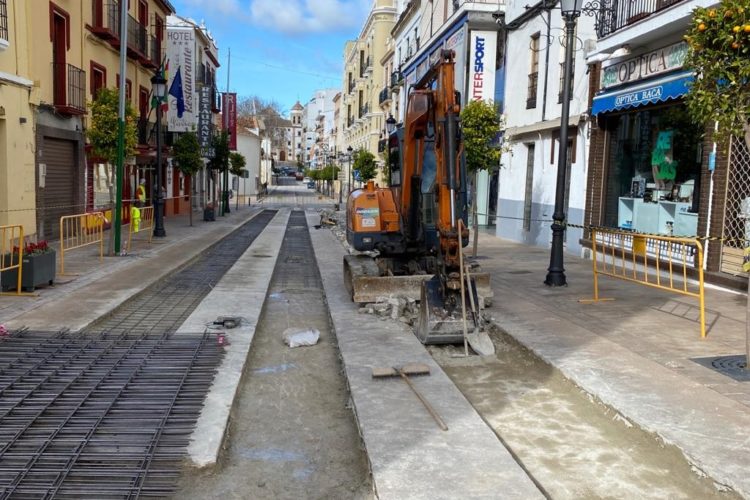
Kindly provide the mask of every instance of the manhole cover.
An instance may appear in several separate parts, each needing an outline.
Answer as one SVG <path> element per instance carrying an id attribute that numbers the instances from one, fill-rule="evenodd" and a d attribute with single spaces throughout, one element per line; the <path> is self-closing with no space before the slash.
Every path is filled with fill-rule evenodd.
<path id="1" fill-rule="evenodd" d="M 714 370 L 735 380 L 742 382 L 750 381 L 750 371 L 746 370 L 746 355 L 733 355 L 726 356 L 703 358 L 694 358 L 693 361 L 706 367 Z"/>

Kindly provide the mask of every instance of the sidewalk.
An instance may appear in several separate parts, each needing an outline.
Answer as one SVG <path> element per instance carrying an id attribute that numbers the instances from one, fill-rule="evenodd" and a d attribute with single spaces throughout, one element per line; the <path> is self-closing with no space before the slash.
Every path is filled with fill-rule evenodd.
<path id="1" fill-rule="evenodd" d="M 144 231 L 133 240 L 130 253 L 126 256 L 106 257 L 100 262 L 98 244 L 66 252 L 65 261 L 65 276 L 57 275 L 54 286 L 38 288 L 35 296 L 0 295 L 0 322 L 11 329 L 23 326 L 43 330 L 56 330 L 66 327 L 75 331 L 83 328 L 103 315 L 107 314 L 131 297 L 165 276 L 182 267 L 261 210 L 258 206 L 241 206 L 237 212 L 234 208 L 226 217 L 217 217 L 216 222 L 204 222 L 199 212 L 193 213 L 193 227 L 189 226 L 189 215 L 168 216 L 164 221 L 166 237 L 153 239 L 150 245 Z M 127 248 L 127 225 L 123 229 L 122 248 Z M 60 270 L 60 256 L 58 250 L 56 269 Z M 109 235 L 108 230 L 105 234 L 105 254 Z"/>
<path id="2" fill-rule="evenodd" d="M 580 304 L 577 299 L 592 297 L 592 262 L 565 254 L 565 265 L 568 287 L 548 288 L 543 283 L 549 263 L 549 249 L 505 241 L 491 235 L 480 234 L 478 263 L 492 275 L 493 305 L 486 311 L 503 330 L 557 369 L 584 390 L 615 409 L 635 425 L 657 435 L 665 442 L 677 446 L 693 465 L 720 483 L 728 485 L 744 496 L 750 497 L 750 476 L 747 472 L 750 456 L 750 376 L 738 371 L 737 380 L 711 368 L 712 358 L 745 355 L 745 295 L 710 288 L 706 290 L 707 338 L 700 340 L 697 300 L 636 284 L 600 276 L 600 296 L 616 300 L 594 304 Z"/>

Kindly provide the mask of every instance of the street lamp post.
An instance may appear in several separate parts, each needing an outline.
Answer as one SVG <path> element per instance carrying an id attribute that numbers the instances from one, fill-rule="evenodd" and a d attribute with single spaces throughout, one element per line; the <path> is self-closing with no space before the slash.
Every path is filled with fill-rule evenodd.
<path id="1" fill-rule="evenodd" d="M 351 192 L 353 189 L 353 175 L 352 164 L 353 148 L 350 146 L 347 147 L 348 159 L 349 181 L 349 191 Z"/>
<path id="2" fill-rule="evenodd" d="M 569 111 L 571 84 L 570 77 L 572 73 L 576 23 L 582 9 L 582 0 L 561 0 L 561 13 L 565 22 L 566 36 L 563 82 L 563 92 L 559 140 L 560 140 L 557 171 L 555 207 L 553 215 L 550 263 L 547 275 L 544 283 L 549 286 L 566 286 L 567 282 L 564 270 L 563 246 L 565 233 L 566 218 L 564 202 L 568 157 L 568 141 Z"/>
<path id="3" fill-rule="evenodd" d="M 151 79 L 153 93 L 157 100 L 156 113 L 156 190 L 154 208 L 154 224 L 153 237 L 166 237 L 163 221 L 163 198 L 161 172 L 162 168 L 162 101 L 166 94 L 166 86 L 167 82 L 160 68 Z"/>

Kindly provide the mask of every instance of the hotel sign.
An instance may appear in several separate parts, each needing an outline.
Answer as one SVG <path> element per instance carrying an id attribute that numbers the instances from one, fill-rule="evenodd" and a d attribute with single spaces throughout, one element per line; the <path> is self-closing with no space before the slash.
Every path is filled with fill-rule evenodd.
<path id="1" fill-rule="evenodd" d="M 681 42 L 646 53 L 603 68 L 601 88 L 604 89 L 636 81 L 682 68 L 688 51 L 688 46 L 686 42 Z"/>

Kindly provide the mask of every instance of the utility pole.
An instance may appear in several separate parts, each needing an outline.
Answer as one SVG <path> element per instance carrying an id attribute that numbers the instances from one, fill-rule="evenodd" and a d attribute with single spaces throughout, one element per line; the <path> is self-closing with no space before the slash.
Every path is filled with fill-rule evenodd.
<path id="1" fill-rule="evenodd" d="M 224 171 L 224 177 L 223 206 L 223 214 L 230 213 L 229 200 L 229 158 L 227 155 Z M 230 71 L 231 57 L 231 48 L 228 48 L 227 69 L 227 77 L 226 96 L 225 105 L 229 100 Z M 228 110 L 224 108 L 224 120 L 225 131 L 226 129 L 228 132 L 229 120 Z"/>
<path id="2" fill-rule="evenodd" d="M 125 112 L 126 86 L 127 38 L 128 33 L 127 26 L 128 16 L 127 11 L 128 3 L 123 1 L 120 6 L 121 7 L 120 18 L 120 78 L 118 124 L 117 151 L 117 160 L 115 176 L 115 190 L 116 192 L 114 208 L 113 241 L 113 251 L 115 255 L 119 255 L 121 251 L 122 204 L 124 173 L 124 156 Z"/>

